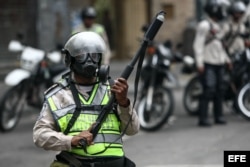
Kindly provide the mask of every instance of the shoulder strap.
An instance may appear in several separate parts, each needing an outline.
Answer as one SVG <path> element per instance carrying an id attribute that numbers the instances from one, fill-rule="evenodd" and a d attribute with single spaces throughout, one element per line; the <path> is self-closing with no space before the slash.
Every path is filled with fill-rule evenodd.
<path id="1" fill-rule="evenodd" d="M 239 35 L 240 37 L 240 25 L 237 26 L 237 29 L 235 33 L 233 33 L 232 26 L 234 25 L 231 25 L 230 28 L 230 33 L 231 39 L 229 36 L 229 40 L 227 46 L 229 48 L 230 48 L 234 41 Z"/>
<path id="2" fill-rule="evenodd" d="M 76 104 L 76 108 L 73 114 L 73 115 L 70 120 L 65 131 L 64 130 L 64 134 L 68 134 L 68 133 L 74 124 L 76 120 L 80 114 L 82 108 L 80 100 L 78 96 L 78 92 L 76 88 L 74 83 L 70 80 L 70 88 L 72 92 L 73 97 Z M 92 110 L 94 109 L 95 110 L 102 110 L 103 106 L 96 106 L 88 107 L 86 106 L 83 108 Z M 111 79 L 109 79 L 109 83 L 112 84 L 115 82 Z M 115 114 L 117 114 L 117 111 L 114 111 Z"/>
<path id="3" fill-rule="evenodd" d="M 215 34 L 213 32 L 213 27 L 212 23 L 208 21 L 209 25 L 209 32 L 211 36 L 212 37 L 207 38 L 205 42 L 205 46 L 206 45 L 208 44 L 216 38 Z"/>
<path id="4" fill-rule="evenodd" d="M 76 108 L 73 114 L 73 115 L 70 120 L 65 131 L 64 130 L 64 134 L 68 134 L 68 133 L 74 124 L 76 120 L 80 114 L 81 110 L 81 104 L 80 100 L 78 96 L 78 92 L 75 86 L 75 84 L 70 81 L 70 88 L 72 92 L 73 97 L 76 104 Z"/>
<path id="5" fill-rule="evenodd" d="M 57 82 L 49 88 L 44 92 L 45 97 L 47 98 L 51 96 L 62 89 L 68 86 L 69 85 L 68 78 L 63 78 L 63 79 Z"/>

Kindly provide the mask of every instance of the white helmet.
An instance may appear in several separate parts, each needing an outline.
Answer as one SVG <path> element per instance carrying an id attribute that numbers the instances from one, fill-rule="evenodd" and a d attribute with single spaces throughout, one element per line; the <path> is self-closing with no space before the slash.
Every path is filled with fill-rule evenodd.
<path id="1" fill-rule="evenodd" d="M 241 1 L 237 1 L 233 3 L 231 7 L 231 13 L 245 13 L 246 9 L 246 8 L 245 4 Z"/>
<path id="2" fill-rule="evenodd" d="M 100 68 L 102 56 L 105 53 L 106 49 L 105 43 L 101 36 L 96 33 L 92 32 L 81 32 L 75 34 L 71 37 L 69 39 L 66 43 L 64 47 L 63 52 L 65 55 L 65 64 L 75 71 L 75 72 L 82 73 L 84 76 L 87 71 L 89 77 L 93 76 L 96 72 L 96 70 Z"/>
<path id="3" fill-rule="evenodd" d="M 81 32 L 73 35 L 66 43 L 64 49 L 68 51 L 70 54 L 70 56 L 75 57 L 78 55 L 89 53 L 99 53 L 104 54 L 106 50 L 105 45 L 105 43 L 101 36 L 96 33 L 92 32 Z"/>

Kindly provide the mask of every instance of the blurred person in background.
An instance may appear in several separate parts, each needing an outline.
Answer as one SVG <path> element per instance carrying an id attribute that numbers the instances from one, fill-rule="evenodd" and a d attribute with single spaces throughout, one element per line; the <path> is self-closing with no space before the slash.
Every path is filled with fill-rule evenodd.
<path id="1" fill-rule="evenodd" d="M 247 29 L 248 33 L 250 33 L 250 0 L 240 0 L 243 1 L 243 2 L 246 6 L 246 11 L 244 15 L 242 20 L 244 23 Z"/>
<path id="2" fill-rule="evenodd" d="M 241 1 L 235 1 L 237 2 L 233 2 L 229 9 L 229 16 L 230 16 L 226 22 L 224 23 L 223 30 L 225 34 L 223 41 L 225 47 L 229 55 L 229 56 L 233 56 L 234 54 L 242 52 L 245 49 L 244 40 L 243 36 L 246 34 L 246 30 L 245 25 L 242 21 L 242 19 L 246 11 L 246 7 L 244 3 Z"/>
<path id="3" fill-rule="evenodd" d="M 227 124 L 223 114 L 223 82 L 222 77 L 224 74 L 224 64 L 227 63 L 231 69 L 231 62 L 223 46 L 222 41 L 223 33 L 222 28 L 220 23 L 225 19 L 226 15 L 226 9 L 224 4 L 219 0 L 210 0 L 205 3 L 204 9 L 208 17 L 200 22 L 198 24 L 194 41 L 193 45 L 195 56 L 198 73 L 200 74 L 201 82 L 203 90 L 202 95 L 200 99 L 199 108 L 198 126 L 204 127 L 208 127 L 212 125 L 209 119 L 208 114 L 208 105 L 211 100 L 213 101 L 214 122 L 217 124 Z"/>
<path id="4" fill-rule="evenodd" d="M 106 64 L 106 65 L 110 64 L 110 60 L 112 56 L 111 53 L 110 45 L 109 44 L 109 40 L 106 32 L 104 26 L 96 22 L 97 13 L 94 7 L 90 6 L 83 8 L 81 12 L 81 18 L 82 24 L 81 24 L 77 26 L 73 29 L 72 34 L 85 31 L 90 31 L 94 32 L 98 34 L 104 39 L 106 46 L 107 49 L 105 54 L 103 58 L 102 64 Z"/>

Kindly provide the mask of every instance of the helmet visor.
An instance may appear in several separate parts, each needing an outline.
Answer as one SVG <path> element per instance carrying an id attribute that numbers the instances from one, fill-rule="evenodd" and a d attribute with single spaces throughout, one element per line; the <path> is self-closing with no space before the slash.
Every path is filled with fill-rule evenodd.
<path id="1" fill-rule="evenodd" d="M 86 62 L 89 57 L 93 62 L 98 63 L 100 61 L 101 57 L 101 53 L 83 53 L 85 54 L 77 55 L 75 58 L 75 59 L 78 63 L 82 63 Z"/>

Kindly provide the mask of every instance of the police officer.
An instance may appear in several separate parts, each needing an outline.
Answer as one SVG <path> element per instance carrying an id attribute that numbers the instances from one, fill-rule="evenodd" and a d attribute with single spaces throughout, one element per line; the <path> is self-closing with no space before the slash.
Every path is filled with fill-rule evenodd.
<path id="1" fill-rule="evenodd" d="M 245 24 L 242 21 L 242 17 L 244 16 L 246 9 L 246 8 L 245 4 L 241 1 L 235 1 L 237 2 L 233 2 L 229 9 L 229 12 L 230 16 L 228 20 L 228 21 L 225 22 L 223 30 L 224 30 L 225 34 L 224 40 L 224 44 L 228 52 L 229 56 L 233 56 L 233 54 L 242 52 L 245 48 L 244 42 L 244 38 L 243 37 L 246 32 Z"/>
<path id="2" fill-rule="evenodd" d="M 123 167 L 125 163 L 131 162 L 124 155 L 123 145 L 121 135 L 124 130 L 126 135 L 133 135 L 137 133 L 139 129 L 139 124 L 137 115 L 130 105 L 130 101 L 127 96 L 128 88 L 128 84 L 126 80 L 122 78 L 115 80 L 113 85 L 111 86 L 109 81 L 101 80 L 100 76 L 101 64 L 102 55 L 105 51 L 105 44 L 102 38 L 97 34 L 93 32 L 81 32 L 73 35 L 66 43 L 64 47 L 65 62 L 70 68 L 70 74 L 65 76 L 61 82 L 49 88 L 45 95 L 45 101 L 39 117 L 36 122 L 33 129 L 33 138 L 35 145 L 46 150 L 61 151 L 61 153 L 57 155 L 55 161 L 50 165 L 53 167 L 76 166 L 87 167 L 93 166 L 98 167 Z M 90 131 L 93 126 L 102 108 L 108 103 L 110 96 L 110 92 L 114 93 L 116 101 L 112 111 L 110 111 L 107 118 L 102 125 L 95 139 Z M 80 143 L 84 140 L 87 144 L 87 149 L 84 151 Z"/>
<path id="3" fill-rule="evenodd" d="M 74 28 L 72 32 L 73 34 L 79 32 L 86 31 L 90 31 L 98 33 L 104 40 L 106 45 L 106 52 L 103 58 L 103 64 L 109 64 L 110 62 L 111 56 L 111 52 L 109 42 L 109 40 L 106 32 L 104 26 L 95 22 L 97 15 L 96 11 L 93 6 L 90 6 L 83 8 L 81 12 L 81 16 L 82 24 L 80 24 Z"/>
<path id="4" fill-rule="evenodd" d="M 250 0 L 241 0 L 246 6 L 246 11 L 242 19 L 243 23 L 245 23 L 245 25 L 247 29 L 248 33 L 250 33 Z"/>
<path id="5" fill-rule="evenodd" d="M 198 24 L 194 41 L 193 45 L 197 67 L 199 73 L 201 77 L 201 83 L 203 88 L 203 92 L 202 96 L 200 100 L 199 117 L 198 126 L 211 126 L 208 116 L 208 104 L 211 99 L 213 102 L 214 120 L 216 124 L 225 124 L 226 121 L 223 115 L 223 109 L 222 107 L 223 97 L 222 78 L 224 70 L 224 64 L 226 63 L 230 64 L 230 60 L 223 47 L 221 40 L 223 36 L 223 33 L 219 24 L 225 17 L 224 5 L 220 1 L 216 0 L 210 0 L 205 4 L 204 9 L 208 16 L 207 19 L 203 20 Z"/>

